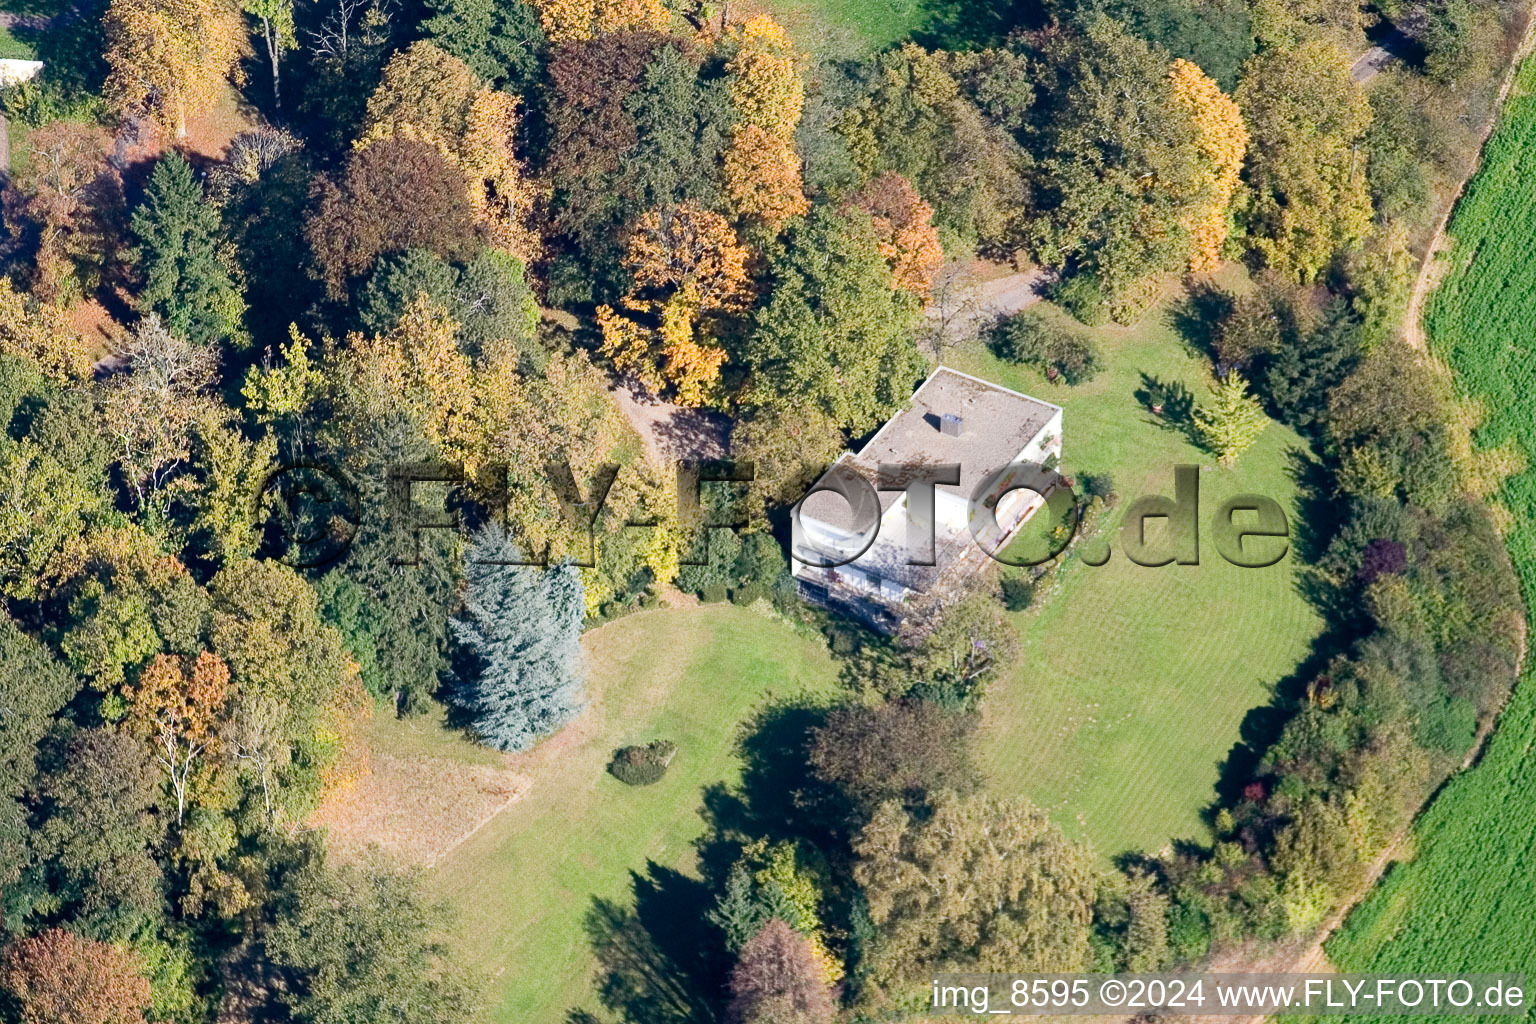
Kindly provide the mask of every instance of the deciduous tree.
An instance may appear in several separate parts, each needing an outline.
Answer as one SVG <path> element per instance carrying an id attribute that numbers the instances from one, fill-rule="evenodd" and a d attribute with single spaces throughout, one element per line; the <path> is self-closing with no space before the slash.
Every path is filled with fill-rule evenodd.
<path id="1" fill-rule="evenodd" d="M 838 426 L 864 431 L 906 399 L 924 367 L 912 334 L 918 308 L 915 297 L 897 290 L 867 215 L 846 216 L 825 208 L 815 208 L 805 220 L 789 224 L 785 238 L 767 255 L 772 293 L 759 310 L 745 347 L 746 363 L 753 376 L 746 396 L 752 404 L 783 409 L 817 409 L 827 414 Z"/>
<path id="2" fill-rule="evenodd" d="M 481 244 L 464 172 L 453 164 L 431 143 L 403 137 L 382 139 L 352 154 L 339 182 L 321 178 L 316 187 L 316 210 L 304 230 L 331 298 L 342 299 L 352 279 L 371 270 L 380 256 L 415 248 L 426 249 L 451 262 L 466 261 Z"/>
<path id="3" fill-rule="evenodd" d="M 1357 144 L 1370 124 L 1371 108 L 1361 87 L 1351 79 L 1349 57 L 1341 48 L 1318 39 L 1293 47 L 1267 51 L 1249 61 L 1235 96 L 1252 137 L 1246 177 L 1253 194 L 1245 218 L 1250 242 L 1276 270 L 1306 281 L 1316 277 L 1336 252 L 1362 238 L 1369 228 L 1372 211 L 1366 172 Z"/>
<path id="4" fill-rule="evenodd" d="M 418 41 L 392 58 L 384 70 L 383 79 L 368 103 L 363 134 L 356 147 L 362 149 L 387 138 L 414 139 L 430 143 L 465 174 L 468 200 L 490 243 L 528 261 L 537 255 L 537 243 L 531 227 L 532 193 L 524 181 L 521 162 L 514 152 L 514 139 L 518 129 L 517 98 L 491 89 L 464 62 L 427 41 Z"/>
<path id="5" fill-rule="evenodd" d="M 730 979 L 731 1001 L 728 1009 L 729 1019 L 737 1024 L 828 1024 L 835 1018 L 836 1006 L 809 941 L 782 920 L 772 919 L 742 948 Z"/>
<path id="6" fill-rule="evenodd" d="M 891 267 L 896 286 L 917 296 L 926 303 L 930 297 L 935 277 L 944 257 L 937 230 L 932 223 L 933 207 L 923 199 L 909 181 L 894 172 L 888 172 L 867 183 L 849 197 L 848 203 L 869 215 L 883 254 Z"/>
<path id="7" fill-rule="evenodd" d="M 13 234 L 23 237 L 36 236 L 35 270 L 30 279 L 33 293 L 48 302 L 67 302 L 98 289 L 122 242 L 124 200 L 121 176 L 107 161 L 108 137 L 98 126 L 58 120 L 32 131 L 28 141 L 29 160 L 17 171 L 3 197 L 6 222 Z"/>
<path id="8" fill-rule="evenodd" d="M 1197 272 L 1215 269 L 1229 230 L 1229 211 L 1238 185 L 1249 136 L 1238 108 L 1198 66 L 1181 58 L 1174 61 L 1169 74 L 1174 102 L 1188 111 L 1195 123 L 1200 164 L 1185 222 L 1192 240 L 1192 251 L 1188 261 L 1189 270 Z"/>
<path id="9" fill-rule="evenodd" d="M 735 51 L 725 66 L 729 76 L 729 95 L 744 122 L 758 127 L 769 135 L 790 142 L 804 110 L 805 88 L 799 57 L 785 30 L 766 14 L 758 14 L 728 34 L 727 45 Z"/>
<path id="10" fill-rule="evenodd" d="M 34 856 L 55 912 L 94 934 L 125 938 L 163 914 L 165 878 L 154 854 L 166 833 L 161 807 L 164 791 L 155 766 L 142 743 L 118 729 L 100 728 L 76 732 L 46 754 L 40 787 L 42 825 L 34 831 Z"/>
<path id="11" fill-rule="evenodd" d="M 135 954 L 119 946 L 83 938 L 64 930 L 55 928 L 17 941 L 0 953 L 0 990 L 10 995 L 15 1004 L 16 1024 L 141 1024 L 151 1004 L 150 981 L 140 973 L 143 965 Z"/>
<path id="12" fill-rule="evenodd" d="M 205 651 L 194 660 L 160 655 L 141 671 L 137 682 L 128 695 L 130 714 L 136 727 L 145 735 L 158 763 L 165 771 L 176 800 L 178 825 L 183 823 L 193 768 L 215 747 L 229 710 L 229 669 L 217 656 Z"/>
<path id="13" fill-rule="evenodd" d="M 532 0 L 539 12 L 544 32 L 550 41 L 556 44 L 584 41 L 599 36 L 628 31 L 665 31 L 672 21 L 672 13 L 658 0 Z"/>
<path id="14" fill-rule="evenodd" d="M 775 135 L 756 124 L 748 123 L 732 131 L 730 147 L 723 154 L 722 177 L 725 197 L 731 211 L 736 217 L 759 220 L 776 229 L 784 220 L 807 213 L 810 205 L 804 194 L 800 160 L 790 141 Z"/>
<path id="15" fill-rule="evenodd" d="M 173 468 L 188 456 L 193 425 L 210 412 L 212 400 L 208 394 L 217 376 L 213 350 L 192 344 L 168 330 L 152 312 L 142 319 L 136 330 L 119 338 L 114 349 L 128 370 L 108 379 L 103 396 L 105 429 L 114 442 L 116 459 L 141 503 L 159 494 Z"/>
<path id="16" fill-rule="evenodd" d="M 436 1024 L 474 1019 L 479 1007 L 474 989 L 437 937 L 443 928 L 441 912 L 425 901 L 408 875 L 380 873 L 353 868 L 327 868 L 318 854 L 311 854 L 286 875 L 282 889 L 274 893 L 271 924 L 263 930 L 262 942 L 268 963 L 277 976 L 271 1000 L 294 1022 L 317 1024 L 388 1020 L 397 1024 Z"/>
<path id="17" fill-rule="evenodd" d="M 871 705 L 837 708 L 814 733 L 808 759 L 818 779 L 840 792 L 865 820 L 888 800 L 898 800 L 911 810 L 922 806 L 931 795 L 946 789 L 963 793 L 975 788 L 977 776 L 969 754 L 970 736 L 976 724 L 973 714 L 949 710 L 932 701 L 904 699 Z"/>
<path id="18" fill-rule="evenodd" d="M 30 301 L 26 295 L 15 290 L 8 277 L 0 277 L 0 355 L 18 356 L 29 360 L 50 377 L 63 381 L 79 380 L 89 375 L 91 365 L 84 343 L 62 310 L 49 304 Z"/>
<path id="19" fill-rule="evenodd" d="M 107 42 L 106 58 L 111 70 L 105 89 L 124 108 L 135 109 L 147 103 L 160 121 L 180 138 L 187 136 L 187 119 L 212 107 L 225 80 L 238 71 L 238 62 L 247 50 L 245 25 L 240 10 L 232 0 L 112 0 L 104 19 Z"/>
<path id="20" fill-rule="evenodd" d="M 912 817 L 894 800 L 883 806 L 854 842 L 854 878 L 861 886 L 880 937 L 869 961 L 880 981 L 899 982 L 932 970 L 1079 971 L 1088 960 L 1096 889 L 1094 864 L 1087 850 L 1067 840 L 1044 812 L 1022 799 L 1004 800 L 982 794 L 966 797 L 941 795 L 929 816 Z"/>

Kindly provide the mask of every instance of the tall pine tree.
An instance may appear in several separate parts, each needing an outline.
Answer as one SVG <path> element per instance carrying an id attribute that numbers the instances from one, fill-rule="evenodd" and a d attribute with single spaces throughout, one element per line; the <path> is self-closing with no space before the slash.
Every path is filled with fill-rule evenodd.
<path id="1" fill-rule="evenodd" d="M 244 312 L 244 302 L 220 256 L 220 219 L 214 208 L 205 202 L 203 192 L 185 158 L 173 151 L 156 164 L 142 200 L 132 215 L 131 228 L 137 242 L 136 263 L 142 268 L 145 283 L 138 300 L 140 311 L 158 313 L 173 333 L 202 346 L 233 336 Z"/>
<path id="2" fill-rule="evenodd" d="M 578 570 L 569 564 L 547 569 L 515 564 L 521 557 L 515 544 L 503 530 L 491 523 L 476 534 L 466 554 L 464 614 L 450 624 L 453 634 L 473 664 L 461 701 L 473 717 L 473 728 L 485 743 L 506 751 L 524 751 L 571 720 L 584 707 L 579 642 L 584 613 L 583 590 Z"/>

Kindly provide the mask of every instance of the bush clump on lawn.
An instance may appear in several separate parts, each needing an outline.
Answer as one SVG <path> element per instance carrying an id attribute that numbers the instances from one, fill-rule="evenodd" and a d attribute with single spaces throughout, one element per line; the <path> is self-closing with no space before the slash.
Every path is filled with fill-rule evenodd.
<path id="1" fill-rule="evenodd" d="M 1041 310 L 1027 309 L 1002 321 L 995 330 L 992 348 L 1001 359 L 1030 366 L 1054 380 L 1058 378 L 1071 386 L 1090 381 L 1101 370 L 1102 361 L 1099 351 L 1090 339 L 1059 323 Z"/>
<path id="2" fill-rule="evenodd" d="M 1078 274 L 1058 282 L 1050 288 L 1049 297 L 1076 319 L 1090 327 L 1103 326 L 1110 318 L 1109 306 L 1101 282 L 1090 274 Z"/>
<path id="3" fill-rule="evenodd" d="M 647 744 L 623 747 L 616 751 L 608 769 L 613 776 L 628 785 L 635 786 L 650 785 L 660 781 L 677 750 L 676 744 L 667 740 L 657 740 Z"/>

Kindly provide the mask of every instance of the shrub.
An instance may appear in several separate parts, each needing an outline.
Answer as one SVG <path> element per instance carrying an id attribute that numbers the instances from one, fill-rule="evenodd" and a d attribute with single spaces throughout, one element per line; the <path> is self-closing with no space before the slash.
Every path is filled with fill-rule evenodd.
<path id="1" fill-rule="evenodd" d="M 1038 309 L 1027 309 L 1003 321 L 994 332 L 992 348 L 999 357 L 1012 362 L 1029 365 L 1051 378 L 1060 378 L 1071 386 L 1093 379 L 1100 368 L 1101 360 L 1098 350 L 1090 340 Z"/>
<path id="2" fill-rule="evenodd" d="M 725 601 L 728 597 L 728 589 L 724 583 L 713 583 L 703 587 L 700 591 L 700 599 L 707 603 L 716 603 Z"/>
<path id="3" fill-rule="evenodd" d="M 1109 320 L 1109 310 L 1101 283 L 1096 277 L 1086 274 L 1079 274 L 1056 283 L 1051 289 L 1049 297 L 1080 322 L 1091 327 L 1103 326 Z"/>
<path id="4" fill-rule="evenodd" d="M 662 778 L 677 750 L 676 744 L 666 740 L 656 740 L 648 744 L 624 747 L 616 751 L 607 770 L 616 778 L 629 786 L 653 785 Z"/>
<path id="5" fill-rule="evenodd" d="M 1022 577 L 1009 575 L 1002 578 L 1001 583 L 1002 602 L 1008 611 L 1015 612 L 1026 610 L 1031 604 L 1034 594 L 1034 588 L 1031 580 Z"/>
<path id="6" fill-rule="evenodd" d="M 1051 357 L 1051 366 L 1056 369 L 1067 384 L 1074 385 L 1090 381 L 1100 371 L 1102 361 L 1098 349 L 1088 338 L 1073 334 L 1065 334 Z"/>
<path id="7" fill-rule="evenodd" d="M 759 599 L 766 596 L 765 590 L 761 584 L 749 583 L 733 588 L 730 592 L 730 599 L 732 603 L 741 606 L 749 606 Z"/>

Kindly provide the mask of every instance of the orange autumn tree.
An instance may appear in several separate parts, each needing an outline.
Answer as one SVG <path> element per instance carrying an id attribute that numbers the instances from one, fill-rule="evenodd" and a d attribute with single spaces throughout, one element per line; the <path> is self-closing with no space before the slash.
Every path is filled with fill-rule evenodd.
<path id="1" fill-rule="evenodd" d="M 127 112 L 147 104 L 158 121 L 179 139 L 187 135 L 187 118 L 212 108 L 226 79 L 239 73 L 239 61 L 248 51 L 248 34 L 240 8 L 229 0 L 112 0 L 103 20 L 107 43 L 105 57 L 110 70 L 104 92 Z"/>
<path id="2" fill-rule="evenodd" d="M 891 171 L 873 179 L 849 197 L 847 205 L 869 213 L 878 240 L 880 252 L 892 269 L 895 286 L 917 296 L 925 303 L 929 300 L 936 275 L 944 257 L 937 229 L 932 223 L 933 209 L 906 178 Z"/>
<path id="3" fill-rule="evenodd" d="M 152 1001 L 150 981 L 141 974 L 140 958 L 129 949 L 84 938 L 56 927 L 12 943 L 0 957 L 0 988 L 12 998 L 15 1024 L 142 1024 Z"/>
<path id="4" fill-rule="evenodd" d="M 1173 61 L 1169 76 L 1175 103 L 1189 111 L 1196 125 L 1198 150 L 1202 164 L 1199 193 L 1191 198 L 1186 223 L 1192 237 L 1192 251 L 1188 265 L 1191 272 L 1214 270 L 1228 233 L 1228 211 L 1237 187 L 1249 136 L 1238 107 L 1197 65 L 1181 58 Z"/>
<path id="5" fill-rule="evenodd" d="M 603 336 L 602 350 L 621 371 L 634 374 L 648 390 L 659 391 L 670 384 L 680 405 L 697 406 L 709 401 L 725 358 L 725 350 L 713 341 L 721 318 L 745 310 L 748 294 L 746 251 L 724 216 L 686 203 L 670 211 L 651 211 L 641 218 L 628 244 L 624 262 L 634 284 L 620 304 L 648 320 L 648 324 L 603 305 L 597 313 Z"/>
<path id="6" fill-rule="evenodd" d="M 759 219 L 773 226 L 810 208 L 803 191 L 801 162 L 793 147 L 793 138 L 804 109 L 805 87 L 798 56 L 783 29 L 767 15 L 759 15 L 727 34 L 726 45 L 735 47 L 735 53 L 727 63 L 729 97 L 741 119 L 723 158 L 723 183 L 729 208 L 739 217 Z"/>
<path id="7" fill-rule="evenodd" d="M 178 805 L 178 826 L 183 821 L 191 773 L 201 757 L 216 745 L 230 700 L 230 671 L 222 660 L 206 650 L 193 660 L 160 653 L 140 674 L 138 683 L 128 694 L 129 714 L 136 727 L 147 737 L 155 758 L 167 772 Z"/>
<path id="8" fill-rule="evenodd" d="M 660 0 L 533 0 L 546 35 L 551 43 L 557 44 L 589 40 L 595 36 L 625 31 L 648 30 L 664 32 L 671 24 L 672 14 Z"/>

